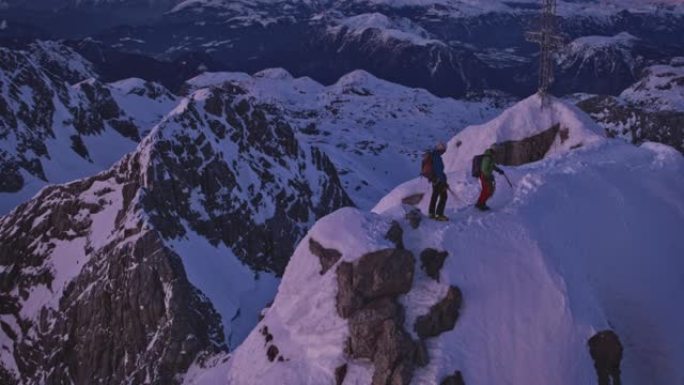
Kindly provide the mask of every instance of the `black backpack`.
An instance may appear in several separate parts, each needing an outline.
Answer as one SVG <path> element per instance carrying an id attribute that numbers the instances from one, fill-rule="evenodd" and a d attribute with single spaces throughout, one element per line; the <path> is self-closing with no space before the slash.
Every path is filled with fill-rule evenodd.
<path id="1" fill-rule="evenodd" d="M 481 154 L 482 155 L 477 155 L 473 157 L 472 164 L 472 169 L 471 173 L 473 177 L 478 178 L 479 178 L 481 174 L 481 170 L 482 160 L 483 159 L 485 155 Z"/>

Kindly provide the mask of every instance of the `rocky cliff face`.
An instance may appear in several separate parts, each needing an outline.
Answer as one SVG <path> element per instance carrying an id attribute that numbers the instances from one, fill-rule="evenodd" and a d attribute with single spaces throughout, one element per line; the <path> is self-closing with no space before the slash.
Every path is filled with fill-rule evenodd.
<path id="1" fill-rule="evenodd" d="M 636 145 L 647 141 L 657 142 L 667 144 L 684 153 L 684 113 L 679 111 L 649 111 L 633 105 L 622 103 L 619 98 L 607 96 L 595 96 L 579 102 L 578 106 L 593 117 L 606 130 L 606 134 L 611 137 L 623 137 Z"/>
<path id="2" fill-rule="evenodd" d="M 0 193 L 18 193 L 19 201 L 32 195 L 47 182 L 63 182 L 95 173 L 108 167 L 135 146 L 145 132 L 177 99 L 161 86 L 141 81 L 138 90 L 121 84 L 113 85 L 99 82 L 90 64 L 72 50 L 58 43 L 40 42 L 32 45 L 26 50 L 0 49 L 0 138 L 0 170 L 1 174 Z M 12 207 L 2 204 L 0 212 L 5 213 Z M 148 110 L 140 115 L 138 110 Z M 107 146 L 100 146 L 105 141 Z"/>
<path id="3" fill-rule="evenodd" d="M 230 251 L 217 257 L 229 260 L 236 257 L 253 270 L 280 274 L 296 242 L 316 219 L 337 208 L 352 204 L 340 185 L 333 163 L 316 148 L 298 142 L 291 128 L 274 114 L 236 92 L 215 88 L 198 90 L 187 98 L 143 141 L 136 151 L 99 175 L 65 185 L 51 186 L 0 220 L 0 273 L 3 305 L 0 314 L 3 379 L 9 382 L 87 384 L 96 381 L 111 384 L 127 382 L 178 383 L 190 364 L 209 354 L 225 350 L 232 314 L 208 290 L 193 269 L 211 257 L 190 251 L 204 241 Z M 188 237 L 195 237 L 190 248 L 181 248 Z"/>
<path id="4" fill-rule="evenodd" d="M 636 144 L 640 144 L 646 141 L 651 141 L 667 144 L 684 153 L 684 95 L 684 59 L 675 59 L 668 65 L 655 65 L 644 70 L 641 78 L 618 96 L 589 96 L 581 99 L 576 105 L 593 117 L 605 130 L 610 137 L 622 137 Z"/>

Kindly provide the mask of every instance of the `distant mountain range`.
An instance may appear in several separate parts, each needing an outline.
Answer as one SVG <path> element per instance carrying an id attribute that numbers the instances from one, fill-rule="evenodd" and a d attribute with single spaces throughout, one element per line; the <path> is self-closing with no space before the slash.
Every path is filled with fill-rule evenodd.
<path id="1" fill-rule="evenodd" d="M 77 39 L 74 44 L 85 47 L 81 52 L 93 62 L 99 61 L 87 52 L 116 52 L 121 62 L 100 73 L 107 78 L 135 54 L 177 63 L 183 57 L 192 57 L 195 65 L 217 70 L 256 72 L 266 68 L 283 67 L 296 76 L 307 76 L 328 85 L 352 70 L 363 69 L 381 78 L 414 87 L 426 88 L 437 95 L 463 97 L 492 89 L 500 90 L 519 97 L 530 95 L 536 88 L 537 47 L 524 39 L 524 31 L 537 29 L 539 8 L 536 1 L 311 1 L 192 1 L 176 2 L 31 2 L 31 7 L 50 7 L 50 11 L 25 10 L 29 2 L 7 2 L 4 12 L 5 27 L 0 33 L 6 40 L 30 37 Z M 647 66 L 668 61 L 684 50 L 684 6 L 675 2 L 568 2 L 558 4 L 560 31 L 573 43 L 560 55 L 555 92 L 560 95 L 575 92 L 586 92 L 616 95 L 634 82 L 639 71 Z M 130 11 L 136 16 L 125 16 Z"/>

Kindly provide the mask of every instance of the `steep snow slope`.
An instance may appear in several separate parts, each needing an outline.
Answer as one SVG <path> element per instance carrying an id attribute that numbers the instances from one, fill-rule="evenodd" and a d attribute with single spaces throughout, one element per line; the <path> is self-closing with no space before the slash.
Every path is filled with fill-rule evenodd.
<path id="1" fill-rule="evenodd" d="M 436 384 L 458 369 L 468 384 L 576 384 L 596 381 L 586 342 L 596 331 L 611 328 L 619 334 L 626 349 L 622 369 L 625 384 L 676 384 L 684 380 L 677 366 L 684 358 L 684 334 L 680 328 L 684 315 L 671 301 L 683 295 L 684 243 L 677 233 L 684 222 L 684 182 L 679 177 L 684 171 L 684 158 L 670 147 L 648 143 L 638 148 L 619 141 L 601 140 L 585 115 L 556 100 L 550 111 L 566 111 L 555 117 L 585 139 L 584 147 L 573 150 L 562 146 L 539 162 L 506 169 L 516 187 L 501 187 L 492 201 L 493 213 L 473 211 L 472 205 L 479 187 L 453 164 L 459 153 L 451 145 L 445 156 L 451 165 L 449 178 L 460 199 L 451 198 L 446 211 L 452 221 L 443 224 L 424 219 L 415 230 L 405 216 L 410 207 L 401 203 L 408 196 L 427 193 L 430 187 L 422 180 L 409 181 L 392 192 L 370 214 L 353 209 L 343 209 L 319 221 L 301 242 L 290 261 L 274 303 L 244 343 L 229 357 L 218 357 L 204 364 L 196 364 L 184 381 L 188 384 L 226 383 L 233 385 L 259 383 L 298 384 L 336 383 L 355 384 L 376 383 L 378 357 L 372 361 L 350 359 L 360 336 L 392 346 L 414 360 L 400 362 L 390 370 L 398 384 Z M 383 309 L 379 301 L 365 304 L 367 317 L 342 318 L 339 308 L 349 293 L 342 290 L 347 262 L 359 269 L 371 259 L 367 253 L 396 246 L 386 238 L 393 220 L 403 228 L 402 244 L 415 256 L 410 291 L 398 297 L 406 317 L 386 318 L 368 332 L 363 326 L 375 323 L 372 307 Z M 453 285 L 459 287 L 464 300 L 457 323 L 433 337 L 422 337 L 414 326 L 422 315 L 431 314 Z M 510 110 L 531 113 L 530 120 L 518 119 L 504 128 L 497 119 L 479 129 L 495 133 L 528 132 L 527 122 L 538 120 L 553 124 L 547 113 L 527 107 L 528 100 Z M 437 280 L 429 277 L 417 260 L 427 247 L 449 252 Z M 393 276 L 402 274 L 392 270 L 371 270 L 359 277 L 388 290 Z M 405 332 L 398 331 L 399 340 L 388 340 L 382 325 L 402 319 Z M 409 350 L 425 342 L 429 362 Z M 351 302 L 365 300 L 361 292 L 353 292 Z M 329 251 L 322 252 L 311 245 L 312 239 Z M 330 267 L 331 249 L 340 252 Z M 490 143 L 473 143 L 479 152 Z M 426 197 L 417 205 L 425 213 Z"/>
<path id="2" fill-rule="evenodd" d="M 359 207 L 369 209 L 396 185 L 419 173 L 419 154 L 440 140 L 445 141 L 466 126 L 482 122 L 499 113 L 502 107 L 510 103 L 505 99 L 483 99 L 479 101 L 460 101 L 449 98 L 438 98 L 424 90 L 405 87 L 379 79 L 364 71 L 355 71 L 340 78 L 336 84 L 326 87 L 306 77 L 294 78 L 283 69 L 269 69 L 251 76 L 239 73 L 208 73 L 189 80 L 186 87 L 190 90 L 214 84 L 232 84 L 236 93 L 246 93 L 256 101 L 281 112 L 292 126 L 298 128 L 298 138 L 324 150 L 340 172 L 340 177 L 352 199 Z"/>

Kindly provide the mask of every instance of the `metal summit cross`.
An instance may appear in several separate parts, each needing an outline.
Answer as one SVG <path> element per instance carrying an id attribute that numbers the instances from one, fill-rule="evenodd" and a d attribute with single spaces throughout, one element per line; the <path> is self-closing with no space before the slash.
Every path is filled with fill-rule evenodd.
<path id="1" fill-rule="evenodd" d="M 539 93 L 542 98 L 542 107 L 548 103 L 548 91 L 554 79 L 553 62 L 552 53 L 563 45 L 564 41 L 563 37 L 556 34 L 556 0 L 542 0 L 543 5 L 542 10 L 540 31 L 534 32 L 527 32 L 525 35 L 528 41 L 540 44 L 541 48 L 540 57 L 539 84 Z"/>

